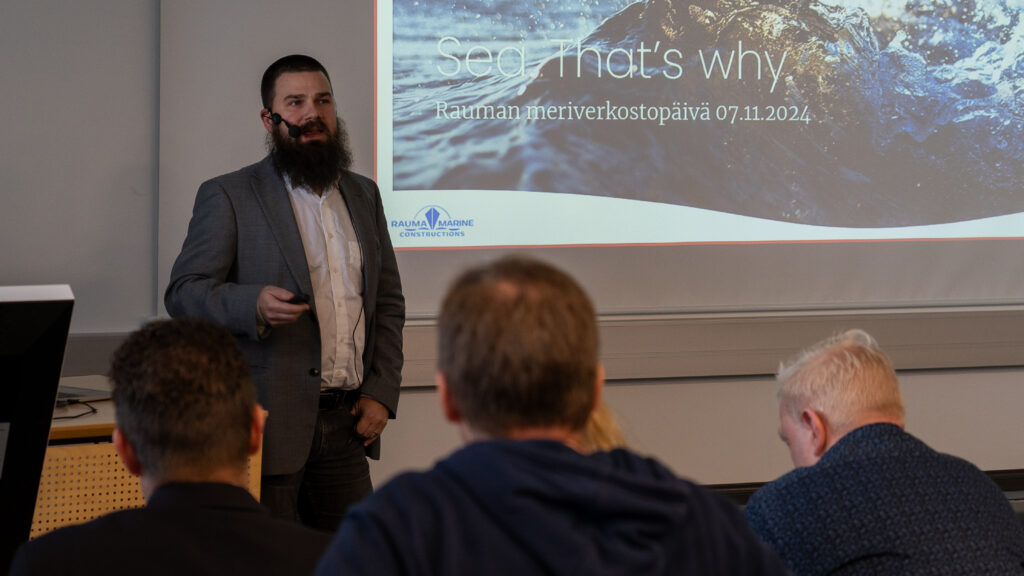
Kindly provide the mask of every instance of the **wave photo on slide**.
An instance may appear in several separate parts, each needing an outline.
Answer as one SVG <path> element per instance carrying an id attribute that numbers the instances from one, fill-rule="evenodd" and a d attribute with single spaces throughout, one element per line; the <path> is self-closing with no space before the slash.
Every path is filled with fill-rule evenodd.
<path id="1" fill-rule="evenodd" d="M 687 206 L 772 220 L 835 227 L 879 228 L 946 223 L 1024 212 L 1024 0 L 798 1 L 659 0 L 554 2 L 497 0 L 393 1 L 393 165 L 395 190 L 502 190 L 603 196 Z"/>

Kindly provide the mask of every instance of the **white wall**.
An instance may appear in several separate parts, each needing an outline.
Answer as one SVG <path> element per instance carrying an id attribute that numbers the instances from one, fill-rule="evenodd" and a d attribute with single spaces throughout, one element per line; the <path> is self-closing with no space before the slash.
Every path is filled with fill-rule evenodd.
<path id="1" fill-rule="evenodd" d="M 162 308 L 162 291 L 167 285 L 171 265 L 181 248 L 198 186 L 205 180 L 259 161 L 265 156 L 265 132 L 259 115 L 262 108 L 259 89 L 263 71 L 276 59 L 292 53 L 306 53 L 318 59 L 330 73 L 340 115 L 349 129 L 356 172 L 373 174 L 373 57 L 372 2 L 338 2 L 327 0 L 284 2 L 276 0 L 167 1 L 161 4 L 160 80 L 161 84 L 158 286 Z"/>
<path id="2" fill-rule="evenodd" d="M 158 7 L 156 0 L 107 0 L 86 2 L 47 0 L 28 2 L 4 2 L 0 22 L 0 101 L 0 270 L 0 285 L 70 283 L 77 299 L 71 329 L 75 333 L 128 331 L 155 314 L 156 270 L 155 251 Z"/>
<path id="3" fill-rule="evenodd" d="M 634 450 L 656 456 L 680 474 L 706 484 L 768 482 L 792 468 L 786 448 L 779 438 L 773 379 L 766 377 L 681 379 L 610 382 L 604 394 Z M 985 470 L 1024 469 L 1024 418 L 1020 418 L 1024 371 L 1017 368 L 931 372 L 917 371 L 899 374 L 907 407 L 907 429 L 938 450 L 964 457 Z M 399 418 L 388 425 L 383 438 L 382 460 L 371 465 L 374 481 L 379 483 L 401 471 L 425 468 L 460 444 L 454 428 L 444 421 L 433 388 L 428 386 L 402 391 Z"/>
<path id="4" fill-rule="evenodd" d="M 789 468 L 787 455 L 777 437 L 772 382 L 764 377 L 783 358 L 840 326 L 864 325 L 884 342 L 894 343 L 901 367 L 1000 365 L 1024 360 L 1021 337 L 1012 319 L 1024 315 L 1018 308 L 1012 316 L 1001 310 L 915 311 L 912 324 L 884 310 L 873 313 L 747 317 L 723 315 L 708 318 L 612 317 L 603 321 L 604 355 L 612 379 L 607 396 L 633 443 L 639 450 L 659 455 L 676 470 L 704 482 L 725 483 L 769 480 Z M 204 179 L 258 160 L 262 155 L 262 129 L 258 123 L 255 84 L 264 67 L 277 55 L 297 51 L 315 54 L 331 72 L 343 116 L 349 122 L 358 170 L 372 172 L 373 3 L 308 0 L 284 4 L 272 1 L 219 0 L 214 2 L 164 2 L 161 12 L 161 132 L 159 282 L 162 287 L 184 234 L 195 188 Z M 920 399 L 911 409 L 911 430 L 918 430 L 915 415 L 920 413 L 920 433 L 990 468 L 1024 468 L 1022 453 L 1008 438 L 1021 436 L 1018 421 L 1006 407 L 1024 404 L 1021 371 L 912 373 L 907 376 L 908 396 Z M 398 420 L 388 425 L 382 460 L 372 466 L 378 483 L 400 470 L 425 467 L 459 444 L 453 429 L 441 420 L 432 386 L 434 336 L 431 315 L 423 314 L 406 329 L 406 370 Z M 449 280 L 452 255 L 405 251 L 398 256 L 410 300 L 430 302 L 423 294 L 439 294 Z M 647 293 L 649 283 L 631 272 L 636 253 L 623 248 L 614 260 L 616 282 L 602 291 Z M 458 265 L 493 257 L 493 252 L 457 253 Z M 926 415 L 970 408 L 959 417 L 932 422 Z M 228 127 L 207 131 L 203 140 L 195 137 L 196 127 Z M 702 271 L 678 262 L 696 280 Z M 764 282 L 772 280 L 767 266 Z"/>
<path id="5" fill-rule="evenodd" d="M 137 0 L 5 2 L 0 23 L 0 84 L 5 105 L 0 111 L 0 284 L 70 283 L 78 298 L 73 325 L 72 366 L 90 373 L 103 372 L 110 351 L 124 334 L 158 313 L 170 263 L 180 247 L 196 188 L 204 179 L 258 160 L 263 154 L 263 131 L 259 121 L 258 81 L 266 64 L 284 53 L 308 52 L 320 57 L 331 72 L 341 108 L 352 135 L 358 171 L 372 172 L 372 29 L 372 2 L 219 0 L 161 2 Z M 728 317 L 696 322 L 692 331 L 679 330 L 671 321 L 609 319 L 604 357 L 613 378 L 606 395 L 636 449 L 657 455 L 682 474 L 710 483 L 765 481 L 790 468 L 784 448 L 777 439 L 772 384 L 761 369 L 824 334 L 817 318 L 798 318 L 784 331 L 773 321 L 730 326 Z M 942 450 L 967 457 L 986 470 L 1024 468 L 1020 407 L 1024 405 L 1024 368 L 904 372 L 910 430 Z M 377 483 L 401 470 L 424 467 L 459 444 L 453 429 L 442 420 L 431 385 L 433 335 L 428 319 L 408 330 L 406 384 L 397 419 L 386 430 L 383 460 L 372 466 Z M 912 349 L 929 336 L 928 318 L 911 331 L 880 316 L 877 326 L 907 341 L 899 356 L 914 355 L 913 367 L 940 365 L 944 357 L 967 353 L 995 366 L 1024 356 L 1013 320 L 998 310 L 960 310 L 947 320 L 964 327 L 937 347 Z M 426 254 L 402 253 L 402 265 L 420 264 Z M 446 278 L 431 278 L 429 289 L 443 288 Z M 725 374 L 717 378 L 692 376 L 705 373 Z"/>

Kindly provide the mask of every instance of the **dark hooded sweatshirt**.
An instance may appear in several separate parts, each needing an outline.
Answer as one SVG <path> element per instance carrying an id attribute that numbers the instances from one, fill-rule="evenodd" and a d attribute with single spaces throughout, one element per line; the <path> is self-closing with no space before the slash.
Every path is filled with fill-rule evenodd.
<path id="1" fill-rule="evenodd" d="M 678 478 L 658 462 L 621 450 L 585 456 L 556 441 L 476 441 L 461 449 L 426 472 L 401 474 L 365 501 L 350 510 L 318 568 L 317 575 L 547 575 L 784 574 L 780 561 L 751 531 L 736 505 L 707 489 Z"/>

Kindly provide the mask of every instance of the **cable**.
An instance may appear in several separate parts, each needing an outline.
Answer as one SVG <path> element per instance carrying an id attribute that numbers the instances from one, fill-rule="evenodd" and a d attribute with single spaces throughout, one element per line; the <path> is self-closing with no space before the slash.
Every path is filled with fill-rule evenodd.
<path id="1" fill-rule="evenodd" d="M 363 369 L 366 369 L 365 363 L 359 358 L 357 346 L 355 338 L 355 334 L 358 329 L 360 320 L 362 319 L 365 303 L 361 303 L 359 310 L 359 313 L 353 327 L 351 337 L 353 353 L 353 362 L 354 366 L 358 366 L 358 364 L 363 364 Z M 360 388 L 362 383 L 361 375 L 359 370 L 355 370 L 357 381 L 356 391 Z M 364 341 L 365 339 L 365 329 L 364 331 Z"/>
<path id="2" fill-rule="evenodd" d="M 75 400 L 68 400 L 69 405 L 75 404 L 87 407 L 87 411 L 73 415 L 52 417 L 52 420 L 63 420 L 79 418 L 88 415 L 95 414 L 99 411 L 88 402 L 82 402 Z"/>

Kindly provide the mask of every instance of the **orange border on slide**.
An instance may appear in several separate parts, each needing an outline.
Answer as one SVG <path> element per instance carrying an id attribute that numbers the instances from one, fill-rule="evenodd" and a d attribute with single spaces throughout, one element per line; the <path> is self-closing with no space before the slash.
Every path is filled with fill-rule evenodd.
<path id="1" fill-rule="evenodd" d="M 712 246 L 735 245 L 784 245 L 807 244 L 848 244 L 881 243 L 984 241 L 1001 241 L 1024 240 L 1024 237 L 965 237 L 963 238 L 908 238 L 886 239 L 843 239 L 797 240 L 741 241 L 706 241 L 684 242 L 640 243 L 603 243 L 581 244 L 507 245 L 457 246 L 435 247 L 395 247 L 394 251 L 426 251 L 477 250 L 542 249 L 556 248 L 619 247 L 657 247 L 680 246 Z"/>
<path id="2" fill-rule="evenodd" d="M 395 247 L 394 251 L 432 251 L 477 250 L 541 249 L 558 248 L 615 247 L 707 246 L 736 245 L 756 245 L 868 243 L 920 242 L 1024 240 L 1024 236 L 1019 237 L 977 237 L 955 238 L 910 238 L 888 239 L 833 239 L 811 240 L 736 241 L 716 241 L 637 243 L 584 243 L 580 244 L 508 245 L 452 246 L 416 247 Z M 373 179 L 377 181 L 378 169 L 378 140 L 378 47 L 379 43 L 378 8 L 378 0 L 374 0 L 373 5 L 373 135 Z"/>
<path id="3" fill-rule="evenodd" d="M 379 43 L 378 32 L 378 0 L 374 0 L 373 5 L 373 82 L 372 95 L 373 107 L 372 120 L 373 130 L 372 134 L 373 152 L 373 180 L 377 182 L 378 166 L 378 111 L 377 107 L 378 89 L 378 47 Z"/>

